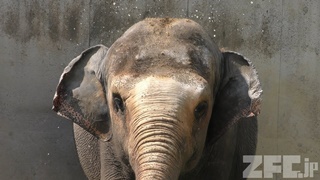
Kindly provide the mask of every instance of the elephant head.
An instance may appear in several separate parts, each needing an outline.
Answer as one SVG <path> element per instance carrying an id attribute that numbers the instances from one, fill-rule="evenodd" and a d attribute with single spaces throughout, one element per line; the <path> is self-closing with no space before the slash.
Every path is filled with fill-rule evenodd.
<path id="1" fill-rule="evenodd" d="M 112 146 L 115 161 L 120 162 L 134 173 L 135 179 L 178 179 L 180 175 L 193 170 L 198 164 L 204 150 L 208 145 L 213 143 L 231 126 L 244 118 L 258 115 L 262 92 L 256 71 L 249 60 L 234 52 L 221 52 L 201 26 L 189 19 L 165 19 L 146 19 L 134 25 L 125 32 L 109 49 L 101 44 L 85 50 L 82 54 L 71 61 L 62 74 L 53 102 L 53 108 L 58 114 L 71 120 L 102 141 L 109 142 Z"/>

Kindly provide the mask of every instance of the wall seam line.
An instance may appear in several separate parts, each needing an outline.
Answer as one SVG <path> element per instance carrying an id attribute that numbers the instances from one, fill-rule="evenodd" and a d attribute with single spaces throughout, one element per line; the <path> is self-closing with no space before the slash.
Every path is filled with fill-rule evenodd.
<path id="1" fill-rule="evenodd" d="M 187 0 L 187 15 L 186 13 L 188 19 L 189 17 L 189 0 Z"/>
<path id="2" fill-rule="evenodd" d="M 279 154 L 279 128 L 280 110 L 280 102 L 281 84 L 281 79 L 282 61 L 282 57 L 283 41 L 283 37 L 284 15 L 284 9 L 283 11 L 284 2 L 285 1 L 281 0 L 281 20 L 280 37 L 280 50 L 279 69 L 279 74 L 278 81 L 279 85 L 278 90 L 278 106 L 277 123 L 277 131 L 276 129 L 277 135 L 277 154 Z M 276 176 L 276 180 L 278 180 L 278 177 L 280 176 Z"/>
<path id="3" fill-rule="evenodd" d="M 88 47 L 91 47 L 91 35 L 90 31 L 91 23 L 90 24 L 91 16 L 91 8 L 92 0 L 89 1 L 88 14 L 89 12 L 88 17 Z"/>

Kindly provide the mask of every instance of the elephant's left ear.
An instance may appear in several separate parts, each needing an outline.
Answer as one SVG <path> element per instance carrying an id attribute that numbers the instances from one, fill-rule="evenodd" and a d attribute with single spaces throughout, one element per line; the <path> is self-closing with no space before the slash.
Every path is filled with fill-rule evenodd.
<path id="1" fill-rule="evenodd" d="M 78 57 L 74 58 L 64 70 L 61 76 L 53 101 L 53 110 L 57 112 L 60 115 L 71 120 L 98 138 L 105 141 L 109 140 L 111 136 L 109 114 L 104 84 L 102 79 L 101 66 L 106 59 L 108 48 L 102 45 L 98 45 L 88 49 L 81 53 Z"/>
<path id="2" fill-rule="evenodd" d="M 220 86 L 216 98 L 209 127 L 208 134 L 208 139 L 210 142 L 215 141 L 229 128 L 236 123 L 244 119 L 257 120 L 251 117 L 256 117 L 260 112 L 260 108 L 262 91 L 260 83 L 257 72 L 253 65 L 251 61 L 239 54 L 234 52 L 223 52 L 223 57 L 221 67 L 222 72 L 221 75 Z"/>

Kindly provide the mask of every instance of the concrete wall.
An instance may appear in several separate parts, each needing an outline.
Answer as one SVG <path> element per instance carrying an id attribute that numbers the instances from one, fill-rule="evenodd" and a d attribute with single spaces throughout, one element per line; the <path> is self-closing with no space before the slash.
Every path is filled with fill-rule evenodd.
<path id="1" fill-rule="evenodd" d="M 56 1 L 18 0 L 2 0 L 0 4 L 0 164 L 0 179 L 85 179 L 77 158 L 73 138 L 71 122 L 57 116 L 51 109 L 51 102 L 59 76 L 68 62 L 87 47 L 100 43 L 110 46 L 126 29 L 136 22 L 147 17 L 185 17 L 193 19 L 205 27 L 220 47 L 240 52 L 253 61 L 259 73 L 264 88 L 263 107 L 259 122 L 259 143 L 257 154 L 287 154 L 300 155 L 316 162 L 320 162 L 320 85 L 320 60 L 319 56 L 320 38 L 320 0 L 286 0 L 272 1 L 268 0 L 214 1 L 180 0 L 174 1 L 166 0 L 154 1 L 128 0 L 119 2 L 100 0 L 95 1 L 75 0 Z M 320 178 L 318 171 L 315 180 Z"/>

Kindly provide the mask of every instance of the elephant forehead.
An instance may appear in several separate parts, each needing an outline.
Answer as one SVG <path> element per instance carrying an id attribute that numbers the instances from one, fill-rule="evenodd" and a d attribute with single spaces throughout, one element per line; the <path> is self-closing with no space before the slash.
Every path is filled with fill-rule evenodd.
<path id="1" fill-rule="evenodd" d="M 135 84 L 135 85 L 128 93 L 128 97 L 125 97 L 126 99 L 135 103 L 143 103 L 141 104 L 147 103 L 150 105 L 154 104 L 155 105 L 161 105 L 167 106 L 172 102 L 171 106 L 179 106 L 187 101 L 191 106 L 201 98 L 199 97 L 207 97 L 210 92 L 209 88 L 204 81 L 199 81 L 195 83 L 191 84 L 190 83 L 186 84 L 176 80 L 176 79 L 165 77 L 154 77 L 150 76 L 143 79 Z"/>
<path id="2" fill-rule="evenodd" d="M 156 44 L 149 44 L 140 46 L 134 58 L 135 61 L 150 61 L 151 59 L 158 58 L 161 62 L 161 59 L 170 59 L 176 63 L 178 64 L 185 65 L 189 65 L 193 62 L 192 61 L 189 54 L 188 53 L 188 49 L 186 46 L 170 43 L 172 44 L 168 44 L 164 47 L 160 47 Z"/>
<path id="3" fill-rule="evenodd" d="M 127 54 L 116 55 L 118 59 L 114 59 L 113 65 L 115 74 L 128 73 L 133 74 L 139 76 L 146 74 L 148 75 L 153 74 L 159 74 L 172 75 L 178 72 L 186 73 L 191 71 L 198 74 L 207 80 L 209 80 L 213 68 L 212 65 L 212 57 L 203 50 L 201 51 L 181 44 L 177 44 L 174 46 L 171 44 L 167 44 L 167 46 L 158 46 L 155 44 L 147 43 L 136 48 L 128 49 Z"/>
<path id="4" fill-rule="evenodd" d="M 165 75 L 174 74 L 177 72 L 189 72 L 191 71 L 198 74 L 207 80 L 210 80 L 210 76 L 213 72 L 213 62 L 214 58 L 209 51 L 204 48 L 202 49 L 189 47 L 181 44 L 176 44 L 175 46 L 171 44 L 167 44 L 167 46 L 157 46 L 156 44 L 148 43 L 140 46 L 134 47 L 119 51 L 119 53 L 116 53 L 111 56 L 112 62 L 112 71 L 116 74 L 129 73 L 138 76 L 145 74 L 167 74 Z"/>
<path id="5" fill-rule="evenodd" d="M 214 46 L 211 40 L 198 24 L 194 23 L 186 23 L 186 20 L 171 20 L 165 26 L 161 20 L 156 19 L 154 20 L 146 20 L 136 24 L 132 27 L 120 38 L 112 45 L 108 53 L 108 58 L 112 63 L 111 71 L 116 74 L 127 73 L 138 75 L 160 73 L 167 74 L 177 72 L 177 71 L 182 72 L 191 71 L 195 72 L 203 77 L 207 80 L 211 77 L 212 71 L 219 56 L 218 48 Z"/>
<path id="6" fill-rule="evenodd" d="M 110 78 L 108 83 L 110 88 L 110 92 L 117 92 L 121 94 L 122 98 L 126 99 L 133 96 L 136 98 L 147 97 L 153 96 L 156 97 L 185 97 L 181 99 L 186 99 L 191 98 L 188 100 L 195 99 L 199 99 L 199 96 L 205 97 L 209 97 L 212 91 L 212 85 L 200 76 L 192 73 L 186 74 L 180 74 L 178 73 L 171 77 L 165 76 L 159 76 L 155 75 L 145 76 L 141 76 L 137 77 L 129 75 L 114 76 Z"/>
<path id="7" fill-rule="evenodd" d="M 160 92 L 165 94 L 168 93 L 173 92 L 177 92 L 180 94 L 189 93 L 200 94 L 205 88 L 207 84 L 203 81 L 199 81 L 191 83 L 184 83 L 173 78 L 163 77 L 154 77 L 150 76 L 143 79 L 135 84 L 135 91 L 140 92 L 141 92 L 146 95 L 150 93 L 150 95 L 159 93 L 159 90 L 164 89 Z"/>
<path id="8" fill-rule="evenodd" d="M 154 89 L 167 88 L 170 92 L 174 88 L 178 88 L 186 90 L 190 90 L 196 92 L 199 90 L 212 86 L 210 82 L 206 81 L 203 77 L 193 73 L 186 73 L 188 74 L 180 73 L 175 73 L 174 75 L 170 76 L 151 74 L 153 75 L 136 76 L 128 74 L 124 74 L 120 75 L 110 76 L 109 81 L 107 82 L 112 91 L 123 91 L 124 94 L 129 91 L 138 87 L 142 89 L 139 90 L 145 90 L 151 87 L 156 88 Z"/>

